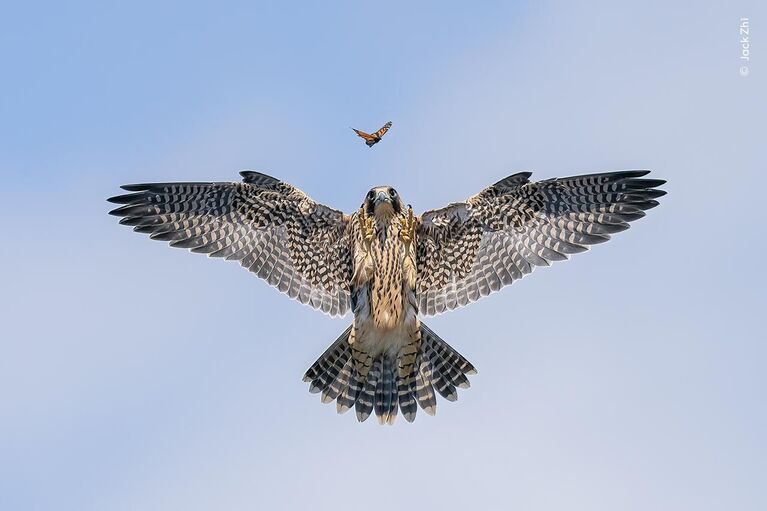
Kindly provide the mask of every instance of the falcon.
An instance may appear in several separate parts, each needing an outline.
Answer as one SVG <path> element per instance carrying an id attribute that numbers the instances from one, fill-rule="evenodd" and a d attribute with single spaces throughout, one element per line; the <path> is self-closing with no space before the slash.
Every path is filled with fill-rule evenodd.
<path id="1" fill-rule="evenodd" d="M 449 401 L 457 400 L 457 388 L 469 388 L 468 375 L 476 373 L 474 366 L 421 321 L 421 317 L 434 315 L 472 303 L 528 275 L 536 268 L 564 260 L 629 228 L 629 223 L 642 217 L 666 193 L 658 188 L 666 181 L 647 178 L 648 170 L 630 170 L 530 182 L 529 171 L 508 176 L 466 200 L 416 216 L 392 186 L 376 186 L 367 193 L 358 211 L 349 215 L 318 203 L 288 183 L 255 171 L 241 171 L 242 182 L 185 182 L 124 185 L 125 194 L 107 199 L 121 206 L 110 212 L 135 231 L 196 253 L 235 261 L 288 296 L 334 317 L 353 312 L 352 323 L 303 375 L 311 393 L 320 393 L 322 402 L 335 402 L 339 414 L 354 408 L 358 421 L 364 421 L 374 412 L 381 424 L 392 424 L 399 412 L 412 423 L 419 408 L 429 415 L 435 414 L 438 394 Z"/>

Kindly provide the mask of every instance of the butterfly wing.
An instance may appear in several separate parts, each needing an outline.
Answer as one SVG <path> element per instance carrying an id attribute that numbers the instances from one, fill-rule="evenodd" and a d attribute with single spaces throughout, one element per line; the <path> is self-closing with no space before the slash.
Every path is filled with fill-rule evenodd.
<path id="1" fill-rule="evenodd" d="M 375 136 L 379 139 L 383 137 L 386 132 L 390 129 L 392 125 L 392 121 L 389 121 L 380 129 L 375 133 Z"/>
<path id="2" fill-rule="evenodd" d="M 372 135 L 357 129 L 351 128 L 358 136 L 362 138 L 367 142 L 375 140 L 375 137 Z"/>

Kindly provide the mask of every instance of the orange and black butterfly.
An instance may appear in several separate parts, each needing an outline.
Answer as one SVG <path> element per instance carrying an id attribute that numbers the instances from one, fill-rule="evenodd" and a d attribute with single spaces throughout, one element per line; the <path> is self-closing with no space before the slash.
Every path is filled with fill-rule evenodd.
<path id="1" fill-rule="evenodd" d="M 351 129 L 360 137 L 364 139 L 367 146 L 371 147 L 380 141 L 386 132 L 390 129 L 392 125 L 392 121 L 388 121 L 381 129 L 372 134 L 369 134 L 365 132 L 352 128 Z"/>

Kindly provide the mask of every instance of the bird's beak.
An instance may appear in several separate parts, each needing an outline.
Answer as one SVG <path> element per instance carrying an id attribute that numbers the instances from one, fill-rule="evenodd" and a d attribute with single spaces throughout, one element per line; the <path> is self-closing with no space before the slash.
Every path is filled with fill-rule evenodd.
<path id="1" fill-rule="evenodd" d="M 386 202 L 391 203 L 392 201 L 388 194 L 383 191 L 378 191 L 375 200 L 375 204 L 380 204 L 378 203 Z"/>

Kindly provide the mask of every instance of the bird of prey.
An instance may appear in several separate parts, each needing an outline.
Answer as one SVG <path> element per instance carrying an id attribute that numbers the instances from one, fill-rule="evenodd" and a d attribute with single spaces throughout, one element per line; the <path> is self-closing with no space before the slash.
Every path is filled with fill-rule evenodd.
<path id="1" fill-rule="evenodd" d="M 360 130 L 355 129 L 351 128 L 358 136 L 364 139 L 367 146 L 371 147 L 379 142 L 381 139 L 392 126 L 392 122 L 390 120 L 381 128 L 373 134 L 369 134 Z"/>
<path id="2" fill-rule="evenodd" d="M 657 188 L 666 182 L 643 177 L 649 172 L 639 169 L 531 182 L 528 171 L 511 175 L 465 200 L 416 216 L 392 186 L 376 186 L 367 193 L 358 211 L 349 215 L 316 202 L 292 185 L 256 171 L 242 171 L 243 182 L 185 182 L 123 185 L 128 193 L 108 199 L 122 206 L 110 212 L 136 231 L 194 252 L 235 261 L 290 297 L 333 316 L 354 313 L 352 323 L 303 376 L 313 393 L 320 393 L 323 402 L 335 401 L 339 414 L 353 408 L 361 422 L 374 412 L 380 423 L 393 423 L 399 410 L 407 421 L 413 421 L 419 407 L 432 416 L 436 410 L 436 394 L 455 402 L 458 388 L 467 388 L 475 367 L 420 320 L 426 317 L 464 306 L 517 281 L 538 267 L 566 259 L 608 239 L 645 214 L 665 192 Z"/>

